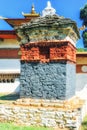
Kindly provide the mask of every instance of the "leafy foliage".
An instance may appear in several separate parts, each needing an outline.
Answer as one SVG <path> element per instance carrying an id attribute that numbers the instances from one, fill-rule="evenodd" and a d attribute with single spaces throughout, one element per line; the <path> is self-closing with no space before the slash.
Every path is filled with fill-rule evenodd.
<path id="1" fill-rule="evenodd" d="M 81 8 L 80 13 L 80 19 L 84 19 L 83 20 L 87 19 L 87 4 L 83 7 L 85 8 Z"/>
<path id="2" fill-rule="evenodd" d="M 87 115 L 84 119 L 84 121 L 82 123 L 81 130 L 87 130 Z"/>
<path id="3" fill-rule="evenodd" d="M 82 36 L 83 38 L 84 47 L 87 48 L 87 28 L 85 31 L 84 30 Z"/>
<path id="4" fill-rule="evenodd" d="M 84 24 L 87 28 L 87 4 L 83 7 L 85 8 L 81 8 L 80 13 L 80 19 L 84 20 L 83 21 L 83 26 Z M 83 39 L 84 47 L 87 48 L 87 29 L 84 30 L 86 31 L 83 31 L 82 35 Z"/>
<path id="5" fill-rule="evenodd" d="M 87 52 L 87 49 L 85 48 L 79 48 L 78 47 L 77 52 Z"/>

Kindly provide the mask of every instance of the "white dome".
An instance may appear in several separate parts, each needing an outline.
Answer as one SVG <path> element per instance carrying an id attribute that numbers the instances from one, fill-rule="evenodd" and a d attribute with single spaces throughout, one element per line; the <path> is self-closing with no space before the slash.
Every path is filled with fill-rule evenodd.
<path id="1" fill-rule="evenodd" d="M 47 7 L 42 11 L 42 15 L 43 17 L 47 15 L 53 15 L 57 12 L 56 11 L 51 5 L 50 1 L 47 2 Z"/>

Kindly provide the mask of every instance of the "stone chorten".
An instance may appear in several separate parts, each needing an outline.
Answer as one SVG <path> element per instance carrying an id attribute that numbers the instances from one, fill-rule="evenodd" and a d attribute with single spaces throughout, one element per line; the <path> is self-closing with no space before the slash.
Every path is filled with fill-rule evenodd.
<path id="1" fill-rule="evenodd" d="M 80 36 L 79 37 L 79 32 L 76 23 L 70 19 L 62 17 L 59 16 L 55 14 L 56 11 L 51 6 L 50 2 L 48 2 L 47 6 L 43 11 L 43 16 L 37 18 L 16 28 L 17 33 L 21 39 L 21 43 L 20 47 L 21 51 L 21 73 L 20 80 L 21 84 L 20 89 L 20 96 L 23 97 L 37 98 L 46 99 L 59 99 L 63 100 L 68 99 L 74 96 L 75 94 L 75 90 L 76 62 L 76 49 L 75 45 Z"/>

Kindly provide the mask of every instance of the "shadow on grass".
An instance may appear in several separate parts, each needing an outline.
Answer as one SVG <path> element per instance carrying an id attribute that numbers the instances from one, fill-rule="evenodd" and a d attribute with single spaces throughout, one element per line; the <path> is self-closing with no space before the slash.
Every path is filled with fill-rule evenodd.
<path id="1" fill-rule="evenodd" d="M 83 121 L 81 126 L 81 130 L 87 130 L 87 121 Z"/>
<path id="2" fill-rule="evenodd" d="M 19 99 L 19 94 L 6 94 L 8 95 L 4 94 L 6 95 L 2 94 L 4 95 L 0 95 L 0 100 L 7 100 L 11 101 L 12 100 L 13 101 Z"/>
<path id="3" fill-rule="evenodd" d="M 87 126 L 87 121 L 86 121 L 82 123 L 83 126 Z"/>

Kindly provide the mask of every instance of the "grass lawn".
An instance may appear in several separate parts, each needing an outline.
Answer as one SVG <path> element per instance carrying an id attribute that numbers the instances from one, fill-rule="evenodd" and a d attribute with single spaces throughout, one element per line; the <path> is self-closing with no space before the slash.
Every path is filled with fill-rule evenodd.
<path id="1" fill-rule="evenodd" d="M 84 119 L 84 121 L 82 123 L 81 130 L 87 130 L 87 115 Z"/>
<path id="2" fill-rule="evenodd" d="M 38 127 L 34 127 L 22 126 L 18 126 L 11 123 L 0 123 L 0 130 L 53 130 L 50 128 Z"/>

